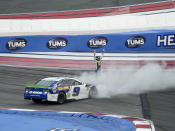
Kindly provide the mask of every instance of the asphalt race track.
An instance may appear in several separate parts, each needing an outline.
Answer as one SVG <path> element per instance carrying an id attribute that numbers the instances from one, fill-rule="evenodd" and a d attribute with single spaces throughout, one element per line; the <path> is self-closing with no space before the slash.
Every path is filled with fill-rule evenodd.
<path id="1" fill-rule="evenodd" d="M 149 119 L 153 121 L 156 127 L 157 131 L 173 131 L 175 128 L 174 122 L 175 120 L 175 91 L 171 90 L 159 92 L 155 92 L 147 94 L 142 95 L 142 97 L 135 95 L 130 95 L 116 96 L 111 98 L 95 99 L 88 99 L 76 101 L 71 101 L 61 105 L 54 103 L 49 102 L 45 102 L 40 104 L 36 104 L 29 100 L 24 100 L 23 95 L 26 82 L 27 83 L 35 82 L 38 79 L 50 76 L 69 76 L 74 77 L 78 76 L 83 72 L 79 71 L 74 71 L 59 69 L 48 69 L 44 68 L 40 69 L 34 68 L 6 67 L 1 66 L 0 69 L 0 108 L 14 108 L 25 109 L 48 110 L 64 111 L 83 112 L 87 112 L 100 113 L 115 114 L 132 116 L 139 117 L 143 117 Z"/>
<path id="2" fill-rule="evenodd" d="M 74 10 L 87 9 L 100 8 L 113 7 L 130 5 L 141 4 L 143 3 L 158 2 L 162 0 L 141 0 L 143 1 L 135 0 L 49 0 L 51 1 L 45 0 L 7 0 L 1 0 L 0 3 L 0 14 L 4 14 L 21 13 L 25 13 L 40 12 L 57 11 Z"/>
<path id="3" fill-rule="evenodd" d="M 175 127 L 175 123 L 174 125 L 175 119 L 175 90 L 173 89 L 169 90 L 157 92 L 154 92 L 147 94 L 147 98 L 149 106 L 147 108 L 149 107 L 150 113 L 149 115 L 151 120 L 155 122 L 154 123 L 156 127 L 157 131 L 174 131 Z"/>
<path id="4" fill-rule="evenodd" d="M 0 108 L 19 108 L 43 110 L 47 110 L 68 111 L 83 112 L 104 113 L 108 113 L 133 116 L 139 117 L 143 117 L 142 116 L 141 104 L 138 96 L 131 95 L 123 96 L 117 96 L 112 98 L 100 99 L 88 99 L 76 101 L 68 102 L 62 105 L 59 105 L 55 103 L 51 103 L 47 102 L 40 104 L 36 104 L 29 100 L 24 100 L 23 95 L 26 82 L 27 83 L 33 82 L 39 79 L 50 76 L 76 76 L 80 74 L 82 72 L 74 71 L 67 71 L 55 69 L 35 69 L 25 68 L 5 67 L 0 67 Z"/>

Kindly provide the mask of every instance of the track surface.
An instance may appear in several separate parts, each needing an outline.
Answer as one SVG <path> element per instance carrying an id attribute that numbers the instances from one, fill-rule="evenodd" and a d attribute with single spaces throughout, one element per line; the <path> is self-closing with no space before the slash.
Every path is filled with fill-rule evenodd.
<path id="1" fill-rule="evenodd" d="M 174 125 L 175 119 L 175 90 L 173 89 L 170 90 L 158 92 L 155 92 L 147 94 L 148 101 L 150 109 L 150 119 L 155 122 L 154 123 L 156 127 L 157 131 L 174 131 L 175 127 L 175 123 Z"/>
<path id="2" fill-rule="evenodd" d="M 143 1 L 135 0 L 66 0 L 50 0 L 52 1 L 44 0 L 11 0 L 5 1 L 7 0 L 1 0 L 0 3 L 0 14 L 19 13 L 24 13 L 41 12 L 56 11 L 75 10 L 85 9 L 100 8 L 111 7 L 122 6 L 147 3 L 153 2 L 157 2 L 162 0 L 141 0 Z"/>
<path id="3" fill-rule="evenodd" d="M 136 95 L 130 95 L 116 96 L 111 98 L 95 99 L 88 99 L 76 101 L 68 102 L 62 105 L 60 105 L 53 103 L 46 102 L 41 104 L 36 104 L 31 101 L 23 99 L 24 88 L 26 83 L 30 83 L 42 78 L 50 76 L 59 76 L 61 75 L 66 76 L 70 76 L 74 77 L 78 76 L 83 72 L 79 71 L 75 71 L 56 69 L 44 69 L 28 68 L 6 67 L 0 66 L 0 108 L 20 108 L 42 110 L 70 111 L 77 112 L 88 112 L 99 113 L 116 114 L 148 118 L 146 119 L 151 119 L 154 123 L 156 127 L 156 131 L 174 131 L 175 125 L 174 126 L 175 116 L 175 90 L 171 90 L 159 92 L 150 93 L 145 95 L 144 94 L 141 100 L 145 103 L 141 105 L 140 97 Z M 141 114 L 143 110 L 143 115 Z"/>
<path id="4" fill-rule="evenodd" d="M 142 116 L 141 104 L 138 96 L 133 95 L 121 96 L 117 96 L 112 98 L 100 99 L 87 99 L 78 101 L 74 101 L 66 103 L 62 105 L 58 105 L 54 103 L 48 103 L 48 102 L 40 104 L 36 104 L 31 101 L 23 99 L 24 88 L 26 83 L 29 83 L 48 76 L 58 76 L 62 75 L 71 76 L 76 76 L 80 74 L 81 72 L 57 70 L 52 69 L 36 69 L 24 68 L 4 67 L 0 67 L 0 108 L 21 108 L 32 109 L 47 110 L 68 111 L 83 112 L 104 113 L 108 113 L 133 116 L 139 117 L 143 117 Z"/>

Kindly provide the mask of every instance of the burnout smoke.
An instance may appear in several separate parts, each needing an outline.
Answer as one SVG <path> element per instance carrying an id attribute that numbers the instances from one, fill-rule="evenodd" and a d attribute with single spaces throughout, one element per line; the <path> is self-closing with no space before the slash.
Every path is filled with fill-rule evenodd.
<path id="1" fill-rule="evenodd" d="M 141 69 L 135 70 L 137 69 L 126 69 L 106 70 L 102 70 L 101 72 L 95 73 L 85 73 L 81 75 L 79 79 L 87 83 L 90 83 L 95 84 L 98 90 L 98 97 L 109 97 L 120 94 L 138 94 L 153 91 L 160 90 L 164 90 L 168 88 L 175 88 L 175 70 L 165 69 L 164 69 L 159 65 L 153 64 L 149 64 L 145 66 L 144 65 Z"/>

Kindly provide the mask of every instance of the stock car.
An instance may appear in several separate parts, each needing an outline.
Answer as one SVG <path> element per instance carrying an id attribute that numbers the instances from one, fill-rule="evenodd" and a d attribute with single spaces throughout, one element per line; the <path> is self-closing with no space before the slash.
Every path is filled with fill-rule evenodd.
<path id="1" fill-rule="evenodd" d="M 24 99 L 32 100 L 33 102 L 38 103 L 42 102 L 43 101 L 51 101 L 56 102 L 60 104 L 62 104 L 66 102 L 66 100 L 74 99 L 76 100 L 88 98 L 92 98 L 96 96 L 97 94 L 97 88 L 92 84 L 87 84 L 80 81 L 74 78 L 64 77 L 48 77 L 35 82 L 35 84 L 27 84 L 25 88 L 24 95 Z"/>

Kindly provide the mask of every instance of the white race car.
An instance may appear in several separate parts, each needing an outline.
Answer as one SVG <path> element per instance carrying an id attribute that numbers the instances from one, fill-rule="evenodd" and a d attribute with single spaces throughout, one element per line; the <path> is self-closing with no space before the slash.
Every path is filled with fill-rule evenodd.
<path id="1" fill-rule="evenodd" d="M 95 86 L 95 85 L 90 84 L 86 84 L 74 78 L 64 77 L 47 77 L 49 78 L 45 78 L 38 81 L 34 84 L 27 84 L 25 90 L 24 95 L 24 99 L 31 99 L 33 102 L 38 103 L 42 102 L 43 101 L 52 101 L 62 104 L 67 100 L 73 99 L 77 100 L 82 99 L 95 97 L 97 94 L 97 90 Z"/>

